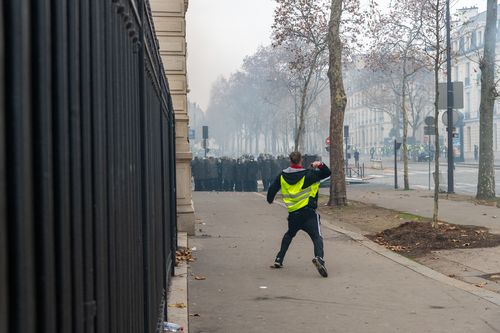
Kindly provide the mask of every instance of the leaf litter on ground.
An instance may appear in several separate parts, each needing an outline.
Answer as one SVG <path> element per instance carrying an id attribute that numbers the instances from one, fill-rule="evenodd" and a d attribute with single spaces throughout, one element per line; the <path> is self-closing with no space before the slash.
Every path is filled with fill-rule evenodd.
<path id="1" fill-rule="evenodd" d="M 196 259 L 193 255 L 191 250 L 185 247 L 179 247 L 176 251 L 176 266 L 178 266 L 182 263 L 184 262 L 188 263 L 190 262 L 194 262 Z"/>
<path id="2" fill-rule="evenodd" d="M 438 250 L 464 248 L 477 248 L 494 247 L 500 245 L 500 235 L 489 233 L 488 229 L 482 227 L 458 225 L 442 222 L 438 223 L 437 227 L 433 228 L 430 222 L 405 222 L 397 227 L 388 229 L 375 234 L 367 235 L 373 241 L 393 251 L 412 257 L 416 257 L 424 255 L 434 250 Z"/>

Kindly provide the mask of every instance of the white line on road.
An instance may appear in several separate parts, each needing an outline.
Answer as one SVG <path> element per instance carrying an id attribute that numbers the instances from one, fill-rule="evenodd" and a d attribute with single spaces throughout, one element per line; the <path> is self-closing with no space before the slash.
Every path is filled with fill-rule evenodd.
<path id="1" fill-rule="evenodd" d="M 468 183 L 461 183 L 455 182 L 456 187 L 457 186 L 470 187 L 477 187 L 477 185 Z"/>

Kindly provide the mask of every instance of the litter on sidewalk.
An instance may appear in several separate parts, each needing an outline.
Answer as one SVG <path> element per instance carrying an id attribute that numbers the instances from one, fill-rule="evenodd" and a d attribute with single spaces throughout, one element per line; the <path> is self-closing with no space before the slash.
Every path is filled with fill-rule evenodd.
<path id="1" fill-rule="evenodd" d="M 168 322 L 164 322 L 163 329 L 164 332 L 179 332 L 184 331 L 183 327 L 177 324 Z"/>

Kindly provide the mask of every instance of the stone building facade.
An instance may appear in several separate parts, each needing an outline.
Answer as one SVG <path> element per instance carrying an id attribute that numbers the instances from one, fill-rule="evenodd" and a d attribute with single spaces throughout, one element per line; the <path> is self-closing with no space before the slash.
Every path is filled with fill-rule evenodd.
<path id="1" fill-rule="evenodd" d="M 452 48 L 453 54 L 452 77 L 452 81 L 462 81 L 464 84 L 464 107 L 461 111 L 464 115 L 464 150 L 466 157 L 471 158 L 474 150 L 474 146 L 479 146 L 479 110 L 481 95 L 481 72 L 479 68 L 479 58 L 484 54 L 484 38 L 486 19 L 486 12 L 479 13 L 476 7 L 458 9 L 458 19 L 454 23 L 454 28 L 452 34 Z M 494 129 L 493 146 L 494 151 L 499 151 L 500 147 L 500 139 L 498 130 L 500 130 L 500 109 L 497 101 L 495 104 L 493 129 Z M 497 30 L 497 45 L 496 49 L 497 59 L 500 52 L 500 34 Z M 500 14 L 497 24 L 497 29 L 500 27 Z"/>
<path id="2" fill-rule="evenodd" d="M 344 125 L 349 126 L 349 144 L 352 149 L 356 149 L 362 153 L 367 153 L 373 148 L 378 156 L 384 150 L 393 146 L 393 141 L 396 137 L 400 142 L 403 130 L 403 119 L 401 109 L 400 91 L 398 77 L 383 71 L 374 71 L 366 67 L 362 60 L 350 65 L 344 73 L 344 79 L 347 96 L 347 103 L 345 112 Z M 424 133 L 424 127 L 423 120 L 434 111 L 432 103 L 434 96 L 432 91 L 425 86 L 432 86 L 432 72 L 422 71 L 410 81 L 411 91 L 407 92 L 406 104 L 408 119 L 408 144 L 413 145 L 427 144 L 428 138 Z"/>
<path id="3" fill-rule="evenodd" d="M 176 119 L 176 162 L 177 184 L 177 203 L 178 229 L 192 235 L 195 231 L 195 221 L 191 187 L 191 171 L 190 162 L 192 158 L 188 138 L 188 127 L 187 94 L 188 90 L 186 60 L 187 53 L 186 36 L 186 26 L 185 17 L 188 6 L 188 0 L 150 0 L 157 37 L 160 45 L 160 51 L 168 80 Z"/>
<path id="4" fill-rule="evenodd" d="M 372 147 L 378 149 L 384 146 L 386 139 L 390 134 L 390 130 L 393 126 L 390 118 L 387 112 L 382 111 L 378 112 L 370 108 L 367 99 L 365 89 L 351 89 L 348 93 L 348 104 L 346 108 L 344 124 L 349 126 L 349 143 L 353 149 L 356 149 L 363 153 L 367 154 Z"/>

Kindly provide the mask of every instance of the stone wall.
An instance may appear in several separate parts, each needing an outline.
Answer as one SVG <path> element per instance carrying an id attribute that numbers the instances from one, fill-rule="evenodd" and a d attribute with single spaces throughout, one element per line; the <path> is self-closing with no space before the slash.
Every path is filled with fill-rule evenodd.
<path id="1" fill-rule="evenodd" d="M 191 189 L 191 173 L 190 162 L 192 158 L 188 140 L 188 124 L 189 120 L 187 112 L 187 93 L 186 42 L 186 29 L 185 16 L 188 5 L 188 0 L 150 0 L 157 35 L 160 45 L 160 53 L 162 57 L 168 80 L 176 118 L 176 161 L 177 183 L 177 196 L 178 230 L 194 235 L 195 221 Z"/>

